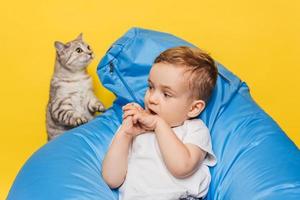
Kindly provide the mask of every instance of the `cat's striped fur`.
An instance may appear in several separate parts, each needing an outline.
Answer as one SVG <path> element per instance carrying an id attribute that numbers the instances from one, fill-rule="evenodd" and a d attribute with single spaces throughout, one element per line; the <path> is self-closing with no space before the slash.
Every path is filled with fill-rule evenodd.
<path id="1" fill-rule="evenodd" d="M 96 97 L 93 90 L 91 77 L 88 74 L 86 69 L 88 65 L 93 58 L 93 53 L 89 46 L 82 40 L 82 33 L 76 39 L 65 44 L 59 42 L 55 42 L 56 54 L 55 70 L 51 80 L 49 101 L 47 106 L 46 123 L 48 138 L 50 140 L 58 136 L 67 130 L 87 122 L 92 119 L 97 111 L 103 112 L 105 109 L 103 105 Z"/>

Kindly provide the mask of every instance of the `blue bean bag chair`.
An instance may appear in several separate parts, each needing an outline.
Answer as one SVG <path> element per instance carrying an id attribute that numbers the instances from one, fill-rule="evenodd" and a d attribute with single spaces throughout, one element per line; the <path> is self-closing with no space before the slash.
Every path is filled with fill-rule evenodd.
<path id="1" fill-rule="evenodd" d="M 147 87 L 147 77 L 154 59 L 159 53 L 171 47 L 185 45 L 189 46 L 193 45 L 181 39 L 169 34 L 148 30 L 133 28 L 114 43 L 100 62 L 97 71 L 103 85 L 116 95 L 116 99 L 111 107 L 103 114 L 86 124 L 71 130 L 54 140 L 48 143 L 35 152 L 22 168 L 16 178 L 9 192 L 7 200 L 58 200 L 62 199 L 99 200 L 117 200 L 118 190 L 110 190 L 101 177 L 101 163 L 113 136 L 121 121 L 122 112 L 121 107 L 125 104 L 132 101 L 143 104 L 143 97 Z M 214 91 L 210 102 L 200 117 L 207 125 L 211 131 L 211 135 L 213 143 L 213 148 L 219 163 L 211 169 L 212 179 L 207 199 L 212 200 L 296 200 L 300 200 L 300 152 L 294 144 L 279 127 L 255 102 L 251 97 L 247 85 L 224 67 L 218 63 L 219 74 L 216 87 Z"/>

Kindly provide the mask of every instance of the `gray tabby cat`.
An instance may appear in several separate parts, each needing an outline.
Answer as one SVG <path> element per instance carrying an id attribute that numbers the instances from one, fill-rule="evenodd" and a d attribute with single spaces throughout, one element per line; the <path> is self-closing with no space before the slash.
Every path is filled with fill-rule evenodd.
<path id="1" fill-rule="evenodd" d="M 46 123 L 48 138 L 50 140 L 58 136 L 67 130 L 85 123 L 92 119 L 96 111 L 103 112 L 105 109 L 102 103 L 98 100 L 94 94 L 92 86 L 92 80 L 87 71 L 87 66 L 93 58 L 93 53 L 88 44 L 85 43 L 82 38 L 82 33 L 76 39 L 65 44 L 59 42 L 55 42 L 56 54 L 55 70 L 51 81 L 49 102 L 47 106 Z"/>

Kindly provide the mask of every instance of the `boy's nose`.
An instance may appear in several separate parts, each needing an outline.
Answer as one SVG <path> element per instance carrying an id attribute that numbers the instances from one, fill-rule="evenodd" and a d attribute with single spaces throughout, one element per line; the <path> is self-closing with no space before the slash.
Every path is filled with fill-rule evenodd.
<path id="1" fill-rule="evenodd" d="M 156 93 L 154 92 L 152 93 L 150 93 L 149 96 L 149 103 L 156 104 L 158 103 L 158 97 Z"/>

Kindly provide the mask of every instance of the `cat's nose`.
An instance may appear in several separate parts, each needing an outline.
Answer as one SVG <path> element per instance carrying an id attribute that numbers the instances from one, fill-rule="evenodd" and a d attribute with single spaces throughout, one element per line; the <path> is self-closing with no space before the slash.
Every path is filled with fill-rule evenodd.
<path id="1" fill-rule="evenodd" d="M 91 52 L 87 54 L 92 58 L 94 58 L 94 54 Z"/>

